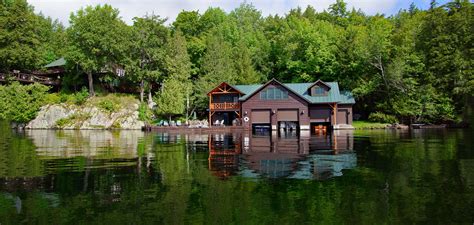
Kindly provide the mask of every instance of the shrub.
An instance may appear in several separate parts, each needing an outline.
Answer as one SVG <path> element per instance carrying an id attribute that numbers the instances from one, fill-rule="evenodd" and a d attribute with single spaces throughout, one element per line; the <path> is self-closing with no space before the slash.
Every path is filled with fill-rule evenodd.
<path id="1" fill-rule="evenodd" d="M 398 123 L 398 121 L 396 117 L 392 115 L 388 115 L 380 112 L 370 113 L 368 120 L 372 122 L 387 123 Z"/>
<path id="2" fill-rule="evenodd" d="M 75 104 L 77 105 L 81 105 L 86 102 L 87 98 L 88 100 L 89 95 L 88 91 L 86 87 L 83 87 L 80 92 L 78 92 L 74 94 L 75 100 Z"/>
<path id="3" fill-rule="evenodd" d="M 120 105 L 115 103 L 109 99 L 104 99 L 100 101 L 98 105 L 100 108 L 109 112 L 113 112 L 118 111 L 119 108 L 120 110 Z"/>
<path id="4" fill-rule="evenodd" d="M 64 93 L 60 93 L 59 95 L 60 101 L 60 103 L 63 103 L 70 102 L 70 97 L 72 96 Z"/>
<path id="5" fill-rule="evenodd" d="M 84 104 L 87 100 L 89 96 L 87 88 L 83 87 L 81 90 L 81 91 L 71 94 L 66 93 L 62 92 L 59 95 L 59 101 L 60 103 L 64 103 L 71 104 L 80 105 Z"/>
<path id="6" fill-rule="evenodd" d="M 143 121 L 148 122 L 152 121 L 153 115 L 153 111 L 149 108 L 147 104 L 143 103 L 141 104 L 140 105 L 138 110 L 139 114 L 139 120 Z"/>
<path id="7" fill-rule="evenodd" d="M 14 82 L 6 86 L 0 85 L 0 119 L 23 123 L 27 122 L 35 118 L 41 106 L 45 104 L 46 99 L 46 95 L 48 94 L 49 87 L 39 84 L 35 83 L 30 85 L 22 85 L 18 82 Z"/>
<path id="8" fill-rule="evenodd" d="M 62 118 L 58 120 L 57 120 L 55 124 L 55 127 L 58 128 L 63 128 L 68 125 L 72 123 L 71 119 L 69 118 Z"/>
<path id="9" fill-rule="evenodd" d="M 45 99 L 45 104 L 57 104 L 62 102 L 61 100 L 61 96 L 59 94 L 55 93 L 49 93 L 51 94 L 46 94 Z"/>

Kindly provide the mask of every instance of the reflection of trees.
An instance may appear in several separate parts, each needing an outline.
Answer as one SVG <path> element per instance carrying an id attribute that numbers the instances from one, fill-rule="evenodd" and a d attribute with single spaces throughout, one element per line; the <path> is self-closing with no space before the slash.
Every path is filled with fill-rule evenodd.
<path id="1" fill-rule="evenodd" d="M 382 178 L 380 185 L 382 190 L 387 193 L 387 208 L 390 218 L 397 218 L 397 221 L 408 221 L 413 224 L 425 221 L 437 221 L 437 223 L 464 222 L 469 221 L 467 215 L 472 215 L 473 209 L 465 206 L 474 206 L 474 198 L 472 198 L 472 190 L 466 190 L 459 172 L 460 161 L 457 157 L 460 141 L 467 143 L 467 137 L 459 137 L 459 131 L 433 130 L 426 131 L 398 132 L 392 135 L 388 135 L 381 132 L 364 132 L 364 135 L 370 134 L 370 139 L 359 144 L 359 156 L 364 158 L 365 166 L 377 171 Z M 466 145 L 460 148 L 465 149 Z"/>
<path id="2" fill-rule="evenodd" d="M 0 121 L 0 178 L 23 177 L 35 177 L 43 175 L 43 166 L 36 154 L 36 147 L 29 138 L 25 138 L 24 134 L 13 132 L 11 130 L 8 123 Z"/>
<path id="3" fill-rule="evenodd" d="M 13 193 L 12 196 L 20 196 L 23 201 L 22 214 L 17 214 L 12 198 L 0 192 L 0 220 L 6 224 L 15 224 L 19 221 L 41 224 L 181 224 L 185 223 L 214 224 L 365 224 L 461 223 L 472 220 L 474 200 L 472 187 L 466 186 L 466 177 L 471 176 L 469 166 L 458 163 L 460 140 L 467 137 L 456 132 L 415 134 L 400 133 L 387 135 L 379 132 L 359 133 L 353 144 L 360 164 L 357 169 L 345 171 L 344 176 L 324 181 L 283 179 L 249 179 L 235 176 L 223 181 L 211 174 L 208 169 L 208 153 L 188 147 L 189 136 L 172 136 L 164 137 L 153 135 L 142 138 L 136 149 L 143 163 L 140 167 L 136 158 L 133 165 L 90 169 L 87 188 L 83 191 L 84 171 L 59 170 L 55 172 L 53 189 Z M 59 200 L 45 196 L 44 192 L 54 192 Z M 153 154 L 154 160 L 146 167 L 149 154 Z M 461 154 L 474 156 L 467 150 Z M 153 146 L 151 151 L 145 150 L 146 146 Z M 419 135 L 415 140 L 409 135 Z"/>

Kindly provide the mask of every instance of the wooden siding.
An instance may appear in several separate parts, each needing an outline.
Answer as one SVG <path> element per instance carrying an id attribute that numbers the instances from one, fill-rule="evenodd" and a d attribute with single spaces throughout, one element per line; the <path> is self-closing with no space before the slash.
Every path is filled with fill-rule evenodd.
<path id="1" fill-rule="evenodd" d="M 338 109 L 337 114 L 337 124 L 347 124 L 348 122 L 348 113 L 346 109 Z"/>
<path id="2" fill-rule="evenodd" d="M 347 122 L 346 124 L 352 124 L 353 121 L 352 116 L 352 105 L 348 104 L 344 104 L 346 105 L 338 105 L 337 122 L 337 124 L 345 124 L 344 123 L 345 119 L 341 117 L 345 117 L 346 115 L 344 114 L 347 114 Z"/>
<path id="3" fill-rule="evenodd" d="M 299 119 L 300 126 L 309 126 L 308 103 L 293 93 L 289 91 L 288 94 L 288 99 L 274 100 L 262 100 L 259 93 L 255 94 L 245 101 L 241 103 L 242 108 L 242 112 L 244 115 L 249 117 L 249 121 L 242 124 L 249 129 L 252 123 L 251 112 L 256 109 L 261 109 L 270 110 L 271 114 L 271 122 L 272 126 L 276 129 L 277 123 L 277 113 L 279 109 L 296 109 L 300 112 Z M 271 83 L 260 91 L 266 90 L 268 88 L 274 88 L 276 87 L 281 88 L 285 88 L 275 82 Z M 247 115 L 244 113 L 247 112 Z"/>

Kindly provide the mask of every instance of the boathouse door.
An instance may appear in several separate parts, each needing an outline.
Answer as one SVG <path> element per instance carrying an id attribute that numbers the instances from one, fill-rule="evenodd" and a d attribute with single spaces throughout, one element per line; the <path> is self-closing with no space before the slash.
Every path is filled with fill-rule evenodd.
<path id="1" fill-rule="evenodd" d="M 298 113 L 298 109 L 279 109 L 277 112 L 277 117 L 278 125 L 280 130 L 289 131 L 296 131 L 299 127 Z"/>
<path id="2" fill-rule="evenodd" d="M 270 117 L 270 110 L 252 110 L 251 119 L 252 125 L 259 124 L 264 124 L 269 125 L 271 124 Z"/>
<path id="3" fill-rule="evenodd" d="M 349 114 L 347 109 L 339 109 L 337 112 L 337 124 L 348 124 L 348 114 Z"/>

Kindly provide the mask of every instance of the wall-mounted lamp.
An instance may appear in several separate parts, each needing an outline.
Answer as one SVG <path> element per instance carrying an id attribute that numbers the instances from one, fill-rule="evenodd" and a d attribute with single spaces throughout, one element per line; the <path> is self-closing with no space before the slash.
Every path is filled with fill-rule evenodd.
<path id="1" fill-rule="evenodd" d="M 303 109 L 301 112 L 301 114 L 302 116 L 305 112 Z"/>
<path id="2" fill-rule="evenodd" d="M 246 110 L 244 113 L 245 117 L 248 113 Z"/>
<path id="3" fill-rule="evenodd" d="M 276 114 L 276 111 L 274 110 L 272 110 L 272 114 Z"/>

